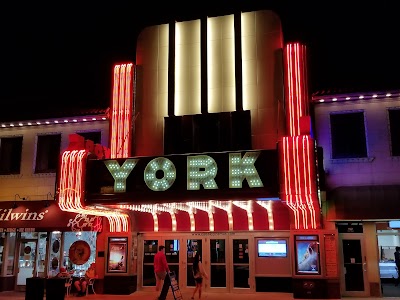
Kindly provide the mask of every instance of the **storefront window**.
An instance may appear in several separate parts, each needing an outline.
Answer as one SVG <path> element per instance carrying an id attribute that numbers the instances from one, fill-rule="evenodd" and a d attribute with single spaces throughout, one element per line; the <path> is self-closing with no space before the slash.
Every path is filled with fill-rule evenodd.
<path id="1" fill-rule="evenodd" d="M 83 275 L 92 263 L 95 262 L 96 254 L 96 246 L 97 232 L 87 231 L 80 231 L 78 232 L 65 232 L 64 237 L 64 244 L 63 253 L 64 255 L 63 264 L 69 271 L 73 270 L 75 275 Z"/>
<path id="2" fill-rule="evenodd" d="M 3 254 L 5 242 L 5 233 L 0 233 L 0 274 L 2 277 L 3 273 Z"/>
<path id="3" fill-rule="evenodd" d="M 62 233 L 58 231 L 55 231 L 51 233 L 50 240 L 50 246 L 49 244 L 50 249 L 49 253 L 48 276 L 53 277 L 58 274 L 59 270 L 60 260 L 61 259 L 60 255 L 61 251 L 60 252 L 61 239 Z"/>
<path id="4" fill-rule="evenodd" d="M 46 258 L 47 238 L 47 233 L 45 232 L 39 232 L 38 251 L 38 260 L 37 265 L 38 263 L 37 271 L 38 277 L 45 277 L 45 264 Z"/>
<path id="5" fill-rule="evenodd" d="M 21 234 L 21 238 L 24 239 L 36 239 L 38 238 L 38 234 L 40 233 L 37 232 L 22 232 Z"/>
<path id="6" fill-rule="evenodd" d="M 16 237 L 16 233 L 7 233 L 6 243 L 8 248 L 7 259 L 5 262 L 6 266 L 6 275 L 13 275 L 14 267 L 14 257 L 15 249 Z"/>

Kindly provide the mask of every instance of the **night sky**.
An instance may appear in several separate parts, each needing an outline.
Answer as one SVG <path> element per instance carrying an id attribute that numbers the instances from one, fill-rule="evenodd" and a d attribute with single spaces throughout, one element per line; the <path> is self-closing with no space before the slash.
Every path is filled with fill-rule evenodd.
<path id="1" fill-rule="evenodd" d="M 136 38 L 144 27 L 166 23 L 173 20 L 179 21 L 197 19 L 203 16 L 214 16 L 230 14 L 239 11 L 248 11 L 272 8 L 281 18 L 285 42 L 298 41 L 306 43 L 310 58 L 309 62 L 310 88 L 311 92 L 334 89 L 351 89 L 357 91 L 374 91 L 399 89 L 400 52 L 397 45 L 400 34 L 400 16 L 394 1 L 267 1 L 263 0 L 165 1 L 138 1 L 79 1 L 92 4 L 82 4 L 72 1 L 54 1 L 47 5 L 34 1 L 11 1 L 7 4 L 0 4 L 0 75 L 0 98 L 3 105 L 0 114 L 0 120 L 15 115 L 21 110 L 32 112 L 45 109 L 106 108 L 110 103 L 113 64 L 135 61 Z"/>

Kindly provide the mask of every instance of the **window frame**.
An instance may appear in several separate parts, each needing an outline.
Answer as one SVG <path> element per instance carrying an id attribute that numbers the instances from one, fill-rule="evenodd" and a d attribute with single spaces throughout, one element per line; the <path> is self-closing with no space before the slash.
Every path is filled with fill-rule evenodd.
<path id="1" fill-rule="evenodd" d="M 23 135 L 12 135 L 8 136 L 4 136 L 0 137 L 0 175 L 20 175 L 21 173 L 22 159 L 22 152 L 24 140 Z M 12 154 L 8 155 L 8 158 L 2 158 L 3 154 L 3 141 L 7 139 L 10 140 L 12 139 L 17 140 L 18 138 L 20 145 L 17 146 L 21 149 L 19 149 L 19 154 Z M 10 161 L 9 162 L 6 166 L 7 168 L 8 166 L 8 172 L 5 172 L 5 166 L 4 162 L 6 161 Z M 13 162 L 17 160 L 17 156 L 19 156 L 18 163 L 18 165 L 13 166 Z"/>
<path id="2" fill-rule="evenodd" d="M 51 132 L 49 133 L 39 133 L 36 135 L 35 150 L 34 160 L 33 167 L 33 173 L 36 174 L 43 174 L 56 173 L 58 168 L 60 158 L 61 150 L 62 136 L 61 132 Z M 38 165 L 40 165 L 41 161 L 39 161 L 39 159 L 38 155 L 44 151 L 40 149 L 39 150 L 40 144 L 39 146 L 40 140 L 40 138 L 44 137 L 48 137 L 50 136 L 59 138 L 59 143 L 56 162 L 54 168 L 49 168 L 49 161 L 56 158 L 52 157 L 48 159 L 47 158 L 46 162 L 42 162 L 47 164 L 47 168 L 39 169 L 38 170 Z M 54 152 L 52 148 L 48 153 L 44 153 L 40 155 L 45 155 L 48 157 L 50 157 L 49 152 Z"/>
<path id="3" fill-rule="evenodd" d="M 387 109 L 388 128 L 389 147 L 390 147 L 389 152 L 391 157 L 396 158 L 400 157 L 400 145 L 396 146 L 399 148 L 395 154 L 393 152 L 393 136 L 395 136 L 395 133 L 392 134 L 392 129 L 393 125 L 391 122 L 390 113 L 391 111 L 395 111 L 399 113 L 397 114 L 400 114 L 400 107 L 391 107 Z M 399 134 L 400 132 L 400 126 L 398 126 L 397 130 Z"/>
<path id="4" fill-rule="evenodd" d="M 358 161 L 370 160 L 369 156 L 368 137 L 367 123 L 366 118 L 366 114 L 365 110 L 361 109 L 356 109 L 358 110 L 335 111 L 329 113 L 329 128 L 330 140 L 331 148 L 330 146 L 331 154 L 331 159 L 335 161 L 339 161 L 346 160 L 344 161 L 353 160 L 360 160 Z M 362 113 L 363 117 L 364 134 L 365 140 L 365 156 L 361 156 L 343 157 L 343 153 L 342 152 L 342 156 L 338 157 L 334 155 L 334 148 L 333 129 L 331 116 L 336 115 L 342 115 L 359 114 L 357 113 Z"/>

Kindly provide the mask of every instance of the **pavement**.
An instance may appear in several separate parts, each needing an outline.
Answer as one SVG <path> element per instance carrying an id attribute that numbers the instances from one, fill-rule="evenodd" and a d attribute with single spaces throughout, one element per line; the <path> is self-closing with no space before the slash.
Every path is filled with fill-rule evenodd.
<path id="1" fill-rule="evenodd" d="M 203 293 L 201 300 L 244 300 L 294 300 L 292 293 L 256 293 L 252 294 L 242 293 Z M 121 295 L 91 294 L 87 296 L 78 298 L 72 295 L 63 299 L 70 299 L 111 300 L 122 300 L 126 299 L 137 300 L 154 300 L 158 295 L 154 292 L 147 292 L 140 291 L 127 295 Z M 4 300 L 8 299 L 13 300 L 25 300 L 25 292 L 0 292 L 0 300 Z M 381 300 L 384 298 L 368 297 L 361 298 L 357 297 L 344 297 L 341 299 L 356 300 L 362 300 L 366 299 L 371 300 Z M 182 299 L 187 300 L 191 299 L 191 291 L 182 292 Z M 168 300 L 175 300 L 170 290 L 167 299 Z M 397 297 L 387 297 L 386 299 L 400 299 Z M 33 299 L 36 300 L 48 300 L 45 295 L 43 299 Z M 196 293 L 195 300 L 199 299 Z M 53 300 L 64 300 L 62 299 L 50 299 Z M 328 300 L 334 300 L 333 298 Z"/>

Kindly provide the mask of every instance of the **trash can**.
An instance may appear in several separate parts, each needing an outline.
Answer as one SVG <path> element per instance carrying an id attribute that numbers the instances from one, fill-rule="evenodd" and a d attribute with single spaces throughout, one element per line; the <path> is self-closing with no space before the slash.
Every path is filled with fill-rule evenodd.
<path id="1" fill-rule="evenodd" d="M 66 282 L 64 278 L 48 278 L 46 281 L 46 300 L 64 300 L 65 296 L 65 282 Z"/>
<path id="2" fill-rule="evenodd" d="M 44 294 L 45 278 L 36 277 L 26 278 L 26 281 L 25 300 L 43 300 L 44 296 Z"/>

